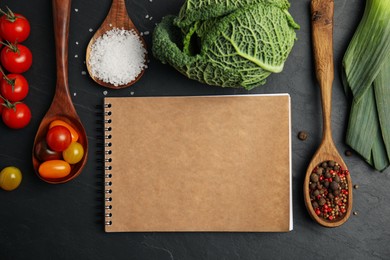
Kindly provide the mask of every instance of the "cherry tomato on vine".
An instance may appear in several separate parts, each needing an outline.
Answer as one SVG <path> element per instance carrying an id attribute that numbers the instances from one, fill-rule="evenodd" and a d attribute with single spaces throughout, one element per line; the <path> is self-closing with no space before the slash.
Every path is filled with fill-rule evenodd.
<path id="1" fill-rule="evenodd" d="M 15 102 L 23 100 L 27 95 L 29 90 L 29 86 L 27 81 L 23 75 L 19 74 L 8 74 L 10 75 L 3 76 L 0 86 L 0 92 L 3 97 L 7 99 L 11 102 Z"/>
<path id="2" fill-rule="evenodd" d="M 29 108 L 26 104 L 19 102 L 12 104 L 6 101 L 6 105 L 7 106 L 3 107 L 2 116 L 3 121 L 9 128 L 16 129 L 20 129 L 26 127 L 29 123 L 31 119 L 31 112 Z"/>
<path id="3" fill-rule="evenodd" d="M 2 111 L 4 107 L 5 102 L 1 97 L 0 100 L 0 116 L 2 113 Z"/>
<path id="4" fill-rule="evenodd" d="M 79 136 L 76 130 L 71 126 L 67 123 L 61 120 L 53 120 L 49 125 L 49 129 L 55 126 L 60 125 L 64 126 L 65 127 L 70 131 L 72 139 L 72 142 L 74 142 L 78 140 Z"/>
<path id="5" fill-rule="evenodd" d="M 20 14 L 14 13 L 7 7 L 7 12 L 2 11 L 0 12 L 4 14 L 0 18 L 0 34 L 3 39 L 12 42 L 16 42 L 20 43 L 26 40 L 30 33 L 30 25 L 28 20 L 24 16 Z"/>
<path id="6" fill-rule="evenodd" d="M 48 130 L 46 137 L 46 141 L 50 149 L 55 150 L 53 151 L 61 152 L 65 150 L 70 145 L 71 141 L 72 140 L 70 131 L 64 126 L 59 125 L 53 127 Z"/>
<path id="7" fill-rule="evenodd" d="M 28 47 L 20 44 L 16 44 L 8 43 L 1 51 L 0 56 L 0 60 L 3 67 L 8 71 L 12 73 L 16 73 L 18 74 L 22 73 L 26 71 L 31 67 L 32 63 L 32 54 Z"/>
<path id="8" fill-rule="evenodd" d="M 11 191 L 17 188 L 20 184 L 22 180 L 22 175 L 21 171 L 17 168 L 13 166 L 8 166 L 3 169 L 0 173 L 0 187 L 5 190 L 10 191 Z"/>
<path id="9" fill-rule="evenodd" d="M 62 155 L 63 155 L 64 160 L 70 164 L 75 164 L 81 161 L 82 157 L 83 159 L 84 151 L 83 147 L 80 143 L 76 142 L 72 142 L 67 149 L 63 151 Z"/>
<path id="10" fill-rule="evenodd" d="M 34 150 L 35 155 L 37 158 L 37 159 L 41 161 L 56 160 L 62 159 L 62 153 L 51 150 L 48 146 L 46 141 L 45 140 L 41 140 L 43 141 L 38 142 L 35 147 Z"/>

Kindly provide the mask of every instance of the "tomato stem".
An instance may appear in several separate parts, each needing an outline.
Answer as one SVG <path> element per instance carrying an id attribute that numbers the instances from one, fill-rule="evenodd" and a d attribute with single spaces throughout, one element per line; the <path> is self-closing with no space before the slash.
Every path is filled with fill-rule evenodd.
<path id="1" fill-rule="evenodd" d="M 3 77 L 3 78 L 7 83 L 7 84 L 11 85 L 12 91 L 13 93 L 14 91 L 16 79 L 11 79 L 8 77 L 7 76 L 4 72 L 2 68 L 0 66 L 0 72 L 2 73 Z"/>
<path id="2" fill-rule="evenodd" d="M 6 6 L 7 10 L 7 12 L 6 12 L 1 9 L 0 8 L 0 13 L 6 16 L 7 17 L 6 19 L 11 22 L 12 22 L 12 23 L 16 21 L 17 18 L 12 11 L 8 6 Z"/>
<path id="3" fill-rule="evenodd" d="M 0 40 L 0 44 L 2 44 L 8 48 L 7 51 L 10 50 L 15 53 L 18 53 L 19 55 L 20 51 L 17 45 L 18 45 L 16 40 L 14 44 L 9 42 L 10 41 L 6 41 L 6 43 L 5 43 L 1 41 Z"/>

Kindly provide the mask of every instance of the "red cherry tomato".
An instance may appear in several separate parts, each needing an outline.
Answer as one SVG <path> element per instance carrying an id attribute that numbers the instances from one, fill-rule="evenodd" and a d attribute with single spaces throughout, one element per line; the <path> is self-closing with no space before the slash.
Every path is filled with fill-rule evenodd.
<path id="1" fill-rule="evenodd" d="M 10 104 L 3 108 L 2 115 L 3 122 L 10 128 L 14 129 L 18 129 L 26 127 L 29 123 L 31 119 L 31 112 L 29 108 L 26 104 L 22 103 L 16 103 L 14 104 Z"/>
<path id="2" fill-rule="evenodd" d="M 28 20 L 22 15 L 15 13 L 13 13 L 8 7 L 7 13 L 0 17 L 0 34 L 3 39 L 8 41 L 11 42 L 17 42 L 21 43 L 27 39 L 30 33 L 30 25 Z"/>
<path id="3" fill-rule="evenodd" d="M 60 125 L 52 127 L 48 131 L 46 137 L 46 141 L 50 149 L 55 150 L 53 151 L 61 152 L 65 150 L 70 144 L 72 140 L 70 131 L 65 127 Z"/>
<path id="4" fill-rule="evenodd" d="M 29 86 L 27 81 L 24 76 L 23 76 L 19 74 L 10 74 L 8 75 L 3 77 L 1 81 L 0 88 L 0 92 L 3 97 L 7 99 L 11 102 L 15 102 L 23 100 L 27 95 L 29 90 Z"/>
<path id="5" fill-rule="evenodd" d="M 48 160 L 50 161 L 46 161 L 41 164 L 40 165 L 38 169 L 39 174 L 44 178 L 53 179 L 57 179 L 65 177 L 69 174 L 71 170 L 71 166 L 66 162 L 62 160 Z"/>
<path id="6" fill-rule="evenodd" d="M 78 140 L 79 136 L 76 130 L 71 126 L 67 123 L 61 120 L 55 120 L 51 122 L 49 126 L 49 129 L 55 126 L 60 125 L 65 126 L 71 133 L 72 138 L 72 142 L 74 142 Z"/>
<path id="7" fill-rule="evenodd" d="M 55 160 L 59 160 L 62 159 L 62 153 L 60 152 L 52 151 L 48 146 L 46 141 L 44 140 L 42 140 L 35 145 L 34 152 L 37 159 L 41 161 Z"/>
<path id="8" fill-rule="evenodd" d="M 2 113 L 2 111 L 4 107 L 5 102 L 1 97 L 0 100 L 0 116 Z"/>
<path id="9" fill-rule="evenodd" d="M 25 46 L 20 44 L 8 44 L 1 50 L 0 59 L 1 63 L 6 70 L 12 73 L 16 73 L 18 74 L 22 73 L 26 71 L 31 67 L 32 63 L 32 54 L 30 50 Z"/>

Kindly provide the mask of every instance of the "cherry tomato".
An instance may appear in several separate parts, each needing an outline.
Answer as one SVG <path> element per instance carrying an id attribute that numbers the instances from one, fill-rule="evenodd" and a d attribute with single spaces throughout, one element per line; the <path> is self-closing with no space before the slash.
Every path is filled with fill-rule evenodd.
<path id="1" fill-rule="evenodd" d="M 8 44 L 1 50 L 0 59 L 1 63 L 6 70 L 12 73 L 16 73 L 18 74 L 22 73 L 26 71 L 31 67 L 32 63 L 32 54 L 30 50 L 25 46 L 20 44 Z"/>
<path id="2" fill-rule="evenodd" d="M 0 92 L 3 97 L 7 99 L 11 102 L 15 102 L 23 100 L 27 95 L 29 90 L 29 86 L 27 81 L 23 75 L 19 74 L 10 74 L 8 75 L 3 77 L 3 78 L 0 85 Z"/>
<path id="3" fill-rule="evenodd" d="M 34 153 L 37 159 L 41 161 L 55 160 L 59 160 L 62 159 L 62 153 L 60 152 L 52 151 L 48 146 L 46 141 L 44 139 L 36 144 L 34 149 Z"/>
<path id="4" fill-rule="evenodd" d="M 41 177 L 51 179 L 57 179 L 65 177 L 70 173 L 71 169 L 70 164 L 62 160 L 50 160 L 44 162 L 39 166 L 38 171 Z"/>
<path id="5" fill-rule="evenodd" d="M 53 151 L 61 152 L 65 150 L 70 144 L 72 140 L 70 131 L 65 127 L 60 125 L 52 127 L 48 131 L 46 137 L 46 141 L 50 149 L 55 150 Z"/>
<path id="6" fill-rule="evenodd" d="M 2 38 L 10 42 L 16 42 L 16 41 L 20 43 L 26 40 L 28 37 L 30 33 L 30 25 L 28 20 L 22 15 L 15 13 L 13 13 L 8 7 L 7 13 L 0 18 L 0 34 Z"/>
<path id="7" fill-rule="evenodd" d="M 0 100 L 0 116 L 2 113 L 2 111 L 4 107 L 5 102 L 1 97 Z"/>
<path id="8" fill-rule="evenodd" d="M 31 119 L 31 112 L 29 108 L 26 104 L 22 103 L 18 103 L 12 104 L 7 106 L 3 108 L 2 115 L 3 122 L 10 128 L 15 129 L 20 129 L 26 127 L 29 123 Z"/>
<path id="9" fill-rule="evenodd" d="M 20 184 L 22 180 L 22 175 L 21 171 L 17 168 L 13 166 L 11 166 L 4 168 L 0 173 L 0 187 L 5 190 L 7 191 L 11 191 L 17 188 Z"/>
<path id="10" fill-rule="evenodd" d="M 72 142 L 67 149 L 63 151 L 62 155 L 63 155 L 64 160 L 70 164 L 75 164 L 79 162 L 83 158 L 84 152 L 83 146 L 80 143 L 76 142 Z"/>
<path id="11" fill-rule="evenodd" d="M 60 125 L 61 125 L 65 127 L 70 131 L 72 139 L 72 142 L 74 142 L 78 140 L 79 136 L 76 130 L 71 126 L 67 123 L 61 120 L 55 120 L 51 122 L 49 126 L 49 129 L 55 126 Z"/>

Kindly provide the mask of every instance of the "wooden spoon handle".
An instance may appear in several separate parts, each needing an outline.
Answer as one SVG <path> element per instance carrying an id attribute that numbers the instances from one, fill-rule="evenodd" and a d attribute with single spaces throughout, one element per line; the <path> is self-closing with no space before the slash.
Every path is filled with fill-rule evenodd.
<path id="1" fill-rule="evenodd" d="M 63 99 L 65 94 L 69 96 L 68 81 L 68 41 L 69 27 L 71 4 L 71 0 L 53 0 L 52 4 L 53 10 L 54 30 L 56 53 L 57 75 L 56 96 L 61 94 Z"/>
<path id="2" fill-rule="evenodd" d="M 321 90 L 323 121 L 323 138 L 331 138 L 331 107 L 332 85 L 334 77 L 333 50 L 333 27 L 334 5 L 333 0 L 312 0 L 311 5 L 312 36 L 316 76 L 320 86 Z"/>

